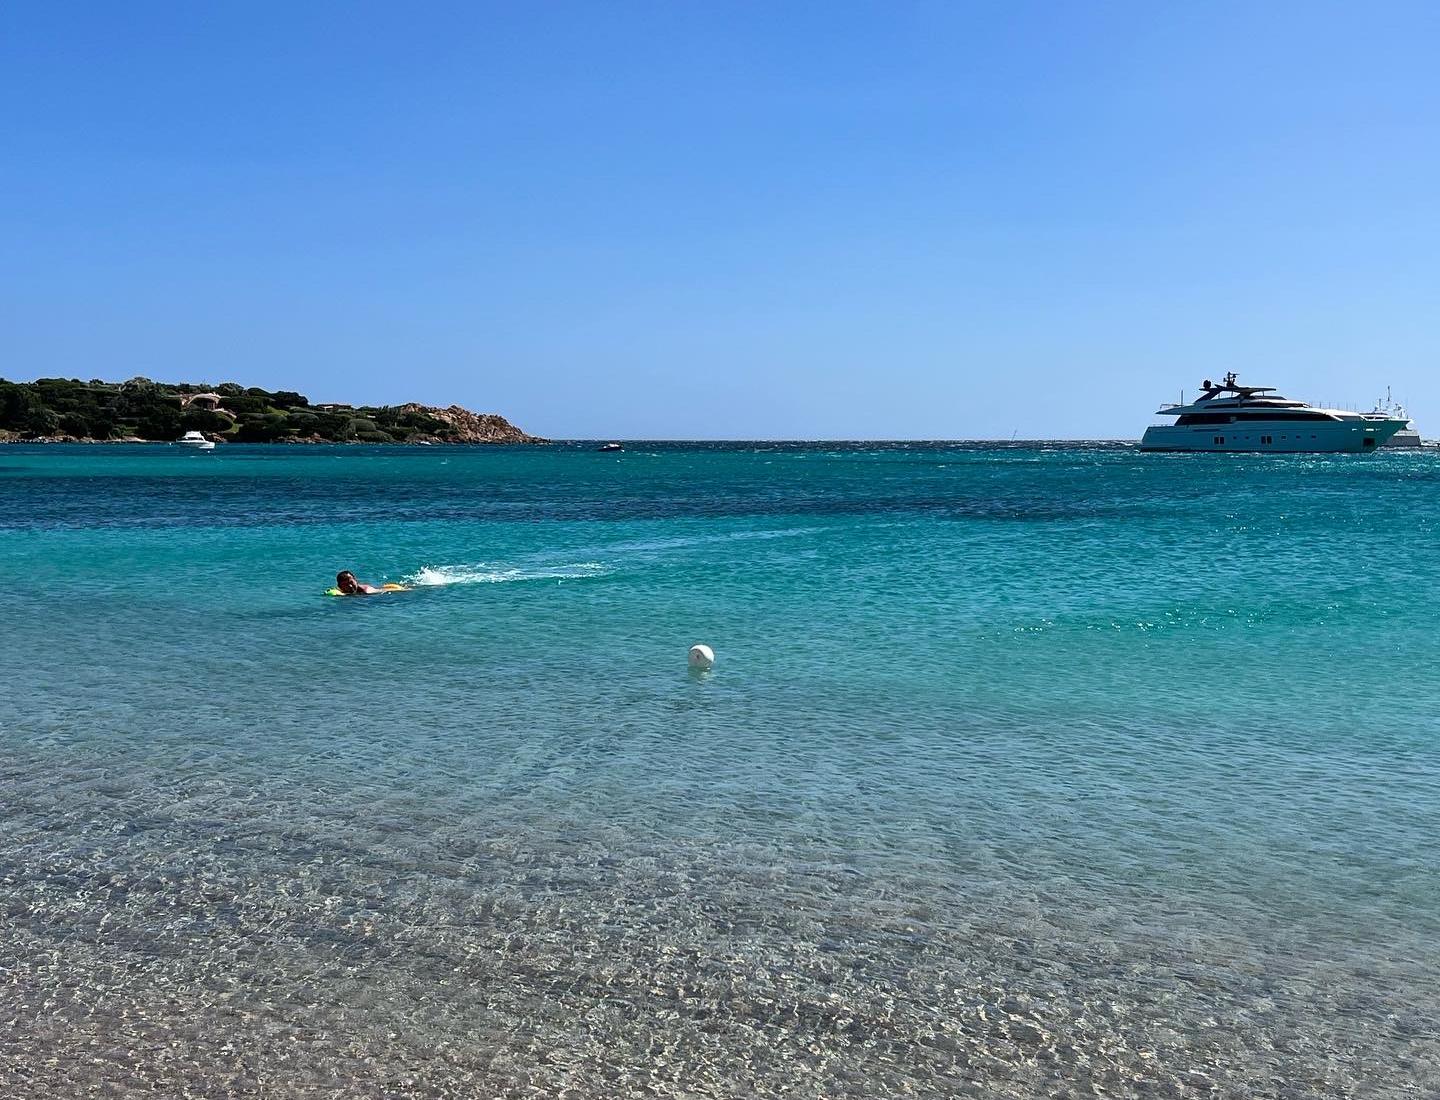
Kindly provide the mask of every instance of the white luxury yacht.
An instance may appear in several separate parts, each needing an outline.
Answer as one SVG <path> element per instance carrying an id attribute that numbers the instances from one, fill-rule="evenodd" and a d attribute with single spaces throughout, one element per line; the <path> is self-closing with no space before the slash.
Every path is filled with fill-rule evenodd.
<path id="1" fill-rule="evenodd" d="M 1219 384 L 1206 379 L 1201 397 L 1190 403 L 1163 405 L 1157 414 L 1176 418 L 1174 425 L 1157 425 L 1147 428 L 1139 444 L 1145 451 L 1361 452 L 1378 448 L 1406 426 L 1406 420 L 1383 414 L 1368 414 L 1315 407 L 1282 396 L 1270 387 L 1239 386 L 1232 371 Z"/>

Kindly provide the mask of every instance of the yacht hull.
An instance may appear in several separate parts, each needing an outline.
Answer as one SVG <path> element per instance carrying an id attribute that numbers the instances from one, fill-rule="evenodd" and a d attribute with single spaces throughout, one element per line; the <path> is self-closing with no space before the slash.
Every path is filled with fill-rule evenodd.
<path id="1" fill-rule="evenodd" d="M 1373 420 L 1320 422 L 1268 421 L 1257 418 L 1243 422 L 1191 426 L 1159 425 L 1148 427 L 1138 445 L 1143 451 L 1295 453 L 1342 453 L 1374 450 L 1383 445 L 1406 425 L 1404 421 Z"/>

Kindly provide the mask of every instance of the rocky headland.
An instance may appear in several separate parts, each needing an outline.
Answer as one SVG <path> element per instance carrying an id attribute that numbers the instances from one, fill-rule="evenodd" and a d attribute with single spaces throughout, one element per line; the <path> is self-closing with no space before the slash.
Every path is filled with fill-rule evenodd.
<path id="1" fill-rule="evenodd" d="M 496 414 L 477 413 L 455 404 L 442 408 L 412 402 L 388 407 L 314 402 L 295 391 L 272 391 L 235 384 L 168 384 L 137 377 L 123 383 L 47 378 L 21 384 L 0 379 L 0 442 L 172 442 L 186 432 L 197 431 L 214 442 L 474 444 L 526 444 L 543 442 Z"/>

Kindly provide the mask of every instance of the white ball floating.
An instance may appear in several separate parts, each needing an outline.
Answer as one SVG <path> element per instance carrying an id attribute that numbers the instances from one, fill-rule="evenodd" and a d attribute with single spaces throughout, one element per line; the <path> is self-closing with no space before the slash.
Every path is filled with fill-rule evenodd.
<path id="1" fill-rule="evenodd" d="M 701 643 L 691 646 L 688 652 L 688 663 L 690 668 L 696 670 L 708 670 L 713 666 L 715 659 L 714 651 L 708 646 Z"/>

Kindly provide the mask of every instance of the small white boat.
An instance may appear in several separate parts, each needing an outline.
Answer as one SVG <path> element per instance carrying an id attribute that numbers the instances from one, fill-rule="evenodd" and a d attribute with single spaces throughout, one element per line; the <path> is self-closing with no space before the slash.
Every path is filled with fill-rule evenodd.
<path id="1" fill-rule="evenodd" d="M 608 442 L 596 449 L 600 452 L 619 452 L 624 450 L 623 445 L 618 442 Z"/>
<path id="2" fill-rule="evenodd" d="M 216 445 L 213 441 L 206 439 L 200 431 L 187 431 L 180 439 L 176 441 L 174 445 L 186 447 L 197 450 L 213 450 Z"/>

